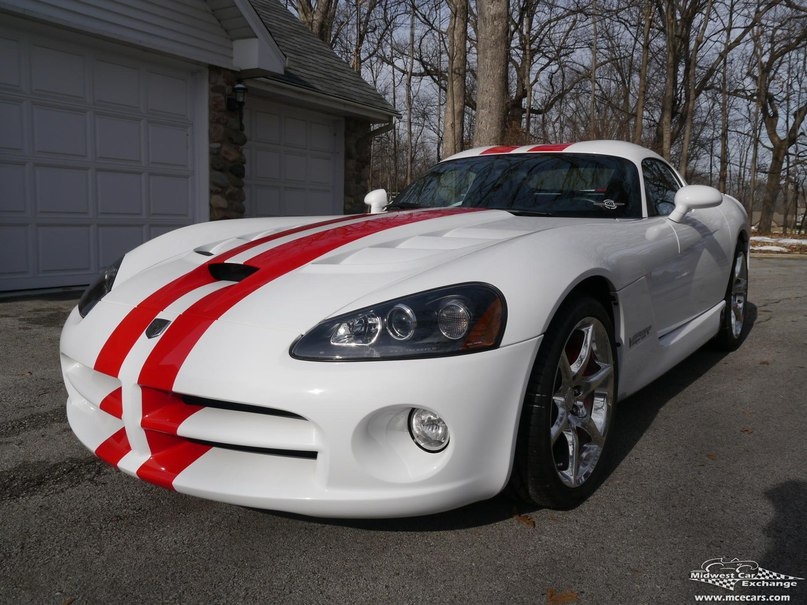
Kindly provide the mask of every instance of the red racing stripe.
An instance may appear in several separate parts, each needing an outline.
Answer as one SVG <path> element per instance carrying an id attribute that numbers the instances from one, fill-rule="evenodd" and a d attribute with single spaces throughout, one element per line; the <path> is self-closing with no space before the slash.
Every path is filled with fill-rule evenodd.
<path id="1" fill-rule="evenodd" d="M 115 433 L 95 449 L 95 455 L 110 464 L 116 467 L 122 458 L 132 450 L 131 446 L 129 443 L 125 428 L 122 428 Z"/>
<path id="2" fill-rule="evenodd" d="M 167 489 L 173 489 L 173 482 L 179 474 L 204 454 L 211 449 L 211 446 L 194 442 L 178 437 L 171 439 L 167 435 L 163 435 L 160 444 L 161 450 L 153 455 L 138 469 L 136 474 L 139 478 Z"/>
<path id="3" fill-rule="evenodd" d="M 529 149 L 528 152 L 556 152 L 563 151 L 572 144 L 570 143 L 563 143 L 561 144 L 544 144 L 535 146 Z"/>
<path id="4" fill-rule="evenodd" d="M 513 151 L 519 147 L 517 146 L 494 146 L 480 153 L 480 155 L 497 154 L 502 154 L 509 153 Z"/>
<path id="5" fill-rule="evenodd" d="M 141 427 L 149 431 L 154 431 L 171 435 L 177 435 L 178 428 L 185 420 L 204 407 L 200 406 L 187 404 L 179 396 L 145 387 L 141 389 L 142 395 L 142 412 Z"/>
<path id="6" fill-rule="evenodd" d="M 100 408 L 103 411 L 119 419 L 122 419 L 122 387 L 118 387 L 117 389 L 109 394 L 101 401 Z"/>
<path id="7" fill-rule="evenodd" d="M 174 321 L 160 338 L 142 368 L 138 382 L 142 385 L 170 392 L 180 368 L 192 349 L 213 322 L 236 304 L 266 284 L 322 256 L 354 241 L 392 228 L 454 214 L 476 211 L 481 209 L 449 208 L 388 215 L 373 220 L 341 226 L 307 236 L 276 247 L 249 260 L 248 264 L 260 268 L 257 272 L 227 288 L 216 291 L 200 299 Z"/>
<path id="8" fill-rule="evenodd" d="M 139 478 L 169 489 L 173 489 L 173 481 L 179 473 L 209 450 L 211 446 L 193 442 L 177 435 L 179 427 L 184 421 L 203 407 L 184 403 L 178 396 L 144 387 L 142 391 L 142 412 L 141 427 L 144 428 L 151 455 L 148 460 L 141 465 L 137 472 Z"/>
<path id="9" fill-rule="evenodd" d="M 98 355 L 93 369 L 111 376 L 117 376 L 126 357 L 137 340 L 152 321 L 168 306 L 183 296 L 196 289 L 214 281 L 208 269 L 209 264 L 223 262 L 236 255 L 274 240 L 331 224 L 358 219 L 358 215 L 348 215 L 286 230 L 247 242 L 215 257 L 162 287 L 150 295 L 129 312 L 108 338 Z"/>

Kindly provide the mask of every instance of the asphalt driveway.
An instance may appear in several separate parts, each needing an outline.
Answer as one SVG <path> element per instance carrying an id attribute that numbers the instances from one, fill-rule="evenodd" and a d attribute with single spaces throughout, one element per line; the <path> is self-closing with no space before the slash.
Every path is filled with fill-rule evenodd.
<path id="1" fill-rule="evenodd" d="M 98 461 L 72 435 L 64 414 L 65 395 L 58 366 L 59 328 L 76 299 L 40 298 L 0 302 L 0 603 L 107 603 L 111 602 L 256 603 L 694 603 L 696 595 L 790 595 L 792 603 L 807 603 L 807 581 L 795 581 L 796 586 L 737 587 L 734 591 L 689 579 L 709 559 L 753 561 L 766 570 L 807 579 L 807 420 L 807 258 L 752 258 L 750 299 L 753 324 L 742 348 L 728 356 L 705 348 L 635 396 L 619 404 L 609 479 L 585 504 L 569 512 L 517 509 L 503 496 L 442 515 L 406 520 L 345 522 L 309 519 L 215 503 L 176 494 L 129 478 Z"/>

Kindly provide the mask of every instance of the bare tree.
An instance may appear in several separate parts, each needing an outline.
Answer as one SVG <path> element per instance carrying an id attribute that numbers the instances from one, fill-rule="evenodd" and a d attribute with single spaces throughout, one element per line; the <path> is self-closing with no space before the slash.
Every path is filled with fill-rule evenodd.
<path id="1" fill-rule="evenodd" d="M 787 152 L 797 141 L 804 134 L 801 129 L 807 114 L 807 100 L 802 99 L 802 104 L 793 109 L 790 115 L 781 116 L 779 108 L 784 99 L 776 93 L 781 93 L 781 84 L 776 80 L 788 81 L 786 70 L 791 53 L 798 51 L 804 53 L 807 46 L 807 31 L 804 27 L 804 22 L 788 11 L 781 11 L 785 13 L 769 29 L 767 36 L 758 38 L 756 52 L 761 67 L 754 75 L 756 82 L 755 94 L 760 103 L 763 125 L 771 146 L 771 157 L 758 227 L 759 233 L 770 233 L 778 194 L 782 186 L 782 174 Z M 803 84 L 805 74 L 802 68 L 791 80 Z M 779 130 L 783 125 L 785 129 L 783 134 Z"/>

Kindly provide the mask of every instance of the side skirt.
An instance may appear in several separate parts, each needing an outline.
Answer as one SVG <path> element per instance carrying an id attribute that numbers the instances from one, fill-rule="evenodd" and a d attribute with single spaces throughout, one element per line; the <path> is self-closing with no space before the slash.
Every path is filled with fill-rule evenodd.
<path id="1" fill-rule="evenodd" d="M 645 386 L 685 359 L 714 337 L 719 330 L 721 314 L 726 302 L 721 300 L 718 304 L 681 326 L 659 338 L 649 338 L 642 346 L 632 350 L 622 351 L 622 366 L 620 377 L 619 399 L 623 399 Z"/>

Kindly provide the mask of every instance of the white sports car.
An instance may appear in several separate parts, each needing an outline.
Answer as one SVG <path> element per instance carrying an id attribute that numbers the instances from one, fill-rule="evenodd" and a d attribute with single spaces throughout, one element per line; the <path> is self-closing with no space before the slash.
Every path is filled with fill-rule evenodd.
<path id="1" fill-rule="evenodd" d="M 321 218 L 262 218 L 197 224 L 157 238 L 130 252 L 87 290 L 63 328 L 61 352 L 69 422 L 77 437 L 99 457 L 128 474 L 176 491 L 235 504 L 327 517 L 390 517 L 433 513 L 491 497 L 504 489 L 533 505 L 568 509 L 584 500 L 602 479 L 617 400 L 636 392 L 712 339 L 729 350 L 741 343 L 746 302 L 749 228 L 740 202 L 709 187 L 688 185 L 659 155 L 628 143 L 601 141 L 571 144 L 473 149 L 442 161 L 388 205 L 383 190 L 369 193 L 370 214 Z"/>

